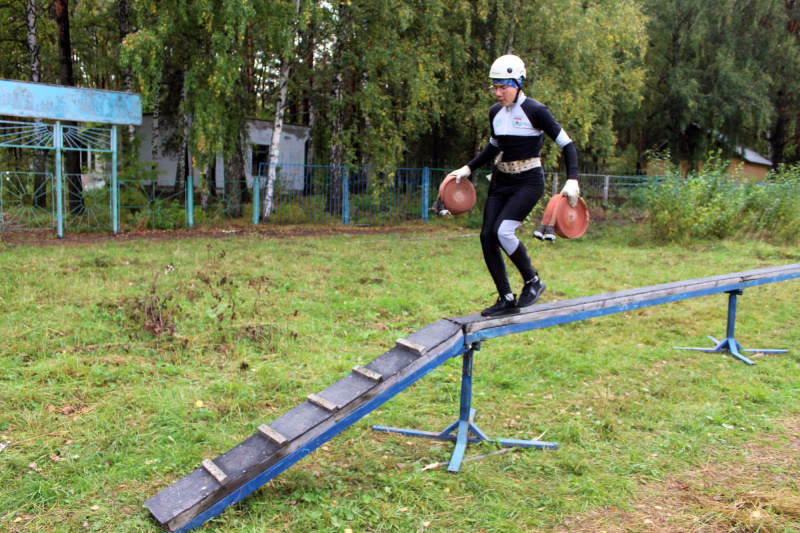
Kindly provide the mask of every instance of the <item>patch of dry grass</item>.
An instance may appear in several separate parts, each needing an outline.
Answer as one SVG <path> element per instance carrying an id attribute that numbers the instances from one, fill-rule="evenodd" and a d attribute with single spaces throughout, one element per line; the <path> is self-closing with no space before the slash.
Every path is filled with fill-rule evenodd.
<path id="1" fill-rule="evenodd" d="M 800 471 L 800 416 L 778 422 L 779 432 L 760 434 L 747 444 L 737 457 L 728 457 L 716 450 L 708 450 L 708 460 L 701 468 L 671 475 L 662 482 L 645 482 L 639 485 L 632 496 L 629 509 L 608 508 L 565 518 L 555 531 L 559 533 L 573 532 L 596 533 L 639 532 L 666 533 L 785 533 L 798 531 L 800 524 L 800 492 L 798 486 Z"/>

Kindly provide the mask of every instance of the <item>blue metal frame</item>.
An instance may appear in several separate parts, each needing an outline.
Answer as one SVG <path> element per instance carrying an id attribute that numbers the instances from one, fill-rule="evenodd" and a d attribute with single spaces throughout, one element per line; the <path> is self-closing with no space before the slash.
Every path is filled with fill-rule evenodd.
<path id="1" fill-rule="evenodd" d="M 429 361 L 408 375 L 400 379 L 385 391 L 341 419 L 331 427 L 299 449 L 289 454 L 274 465 L 243 485 L 234 492 L 222 499 L 205 511 L 198 515 L 185 525 L 176 530 L 176 532 L 190 531 L 203 525 L 206 521 L 219 515 L 229 506 L 234 504 L 246 497 L 269 481 L 283 472 L 365 416 L 448 360 L 464 353 L 467 348 L 463 345 L 459 343 Z"/>
<path id="2" fill-rule="evenodd" d="M 579 321 L 602 316 L 704 296 L 722 293 L 729 293 L 742 290 L 746 288 L 792 279 L 800 278 L 800 273 L 790 273 L 771 277 L 731 284 L 645 300 L 638 302 L 585 311 L 581 311 L 551 318 L 476 331 L 466 335 L 466 342 L 469 344 L 492 338 Z M 730 338 L 732 341 L 732 322 L 729 315 Z M 735 316 L 735 299 L 734 297 L 732 310 Z M 766 352 L 761 349 L 761 353 L 782 353 L 772 351 Z M 741 347 L 734 341 L 736 350 Z M 724 340 L 721 344 L 727 345 Z M 752 360 L 747 364 L 753 364 Z"/>
<path id="3" fill-rule="evenodd" d="M 349 183 L 349 177 L 346 169 L 342 169 L 342 176 L 341 180 L 342 192 L 341 191 L 342 197 L 341 201 L 342 205 L 342 225 L 348 225 L 350 220 L 350 206 Z"/>
<path id="4" fill-rule="evenodd" d="M 27 82 L 15 80 L 0 79 L 0 115 L 57 120 L 61 121 L 94 122 L 125 125 L 140 125 L 142 114 L 141 96 L 130 93 Z"/>
<path id="5" fill-rule="evenodd" d="M 713 352 L 727 352 L 741 361 L 749 365 L 755 365 L 753 361 L 742 354 L 741 352 L 753 352 L 769 354 L 783 353 L 787 353 L 789 350 L 781 349 L 743 349 L 740 343 L 734 339 L 735 325 L 735 320 L 737 304 L 737 296 L 744 292 L 740 289 L 727 292 L 729 296 L 726 333 L 726 338 L 720 341 L 711 336 L 707 336 L 716 344 L 713 348 L 685 347 L 674 347 L 674 349 L 678 349 L 699 351 L 708 353 Z"/>
<path id="6" fill-rule="evenodd" d="M 55 177 L 56 193 L 57 236 L 59 239 L 63 238 L 64 222 L 64 216 L 62 192 L 62 161 L 63 139 L 63 130 L 60 121 L 56 121 L 53 140 L 55 151 L 55 167 L 56 173 Z"/>
<path id="7" fill-rule="evenodd" d="M 474 351 L 480 351 L 480 343 L 474 343 L 462 356 L 462 371 L 461 394 L 459 418 L 440 433 L 396 428 L 376 425 L 371 428 L 376 431 L 395 433 L 411 437 L 419 437 L 439 440 L 456 441 L 456 443 L 447 471 L 454 474 L 458 472 L 469 442 L 495 442 L 505 447 L 512 447 L 558 449 L 557 443 L 532 440 L 505 439 L 501 438 L 491 439 L 473 422 L 476 410 L 471 407 Z M 470 438 L 470 433 L 475 436 Z M 457 435 L 451 435 L 455 431 Z"/>
<path id="8" fill-rule="evenodd" d="M 34 123 L 0 121 L 0 147 L 16 147 L 42 149 L 54 149 L 56 153 L 56 228 L 58 238 L 62 238 L 65 224 L 62 195 L 62 151 L 66 150 L 111 153 L 112 159 L 110 204 L 111 228 L 115 234 L 119 231 L 117 176 L 118 169 L 117 146 L 118 142 L 116 125 L 140 125 L 142 114 L 141 99 L 138 94 L 61 86 L 0 79 L 0 115 L 35 118 Z M 84 123 L 96 123 L 111 124 L 111 128 L 82 126 L 64 126 L 61 121 L 73 121 Z M 55 124 L 42 124 L 41 119 L 55 120 Z"/>
<path id="9" fill-rule="evenodd" d="M 54 229 L 56 224 L 54 179 L 52 173 L 47 173 L 0 171 L 0 214 L 0 230 L 5 228 Z M 37 205 L 36 199 L 42 196 L 48 197 L 47 208 L 43 208 Z M 37 180 L 42 180 L 37 184 Z"/>
<path id="10" fill-rule="evenodd" d="M 429 171 L 428 167 L 424 167 L 422 174 L 422 195 L 421 208 L 422 220 L 427 223 L 429 219 Z"/>
<path id="11" fill-rule="evenodd" d="M 65 126 L 59 120 L 53 124 L 0 121 L 0 147 L 10 147 L 55 150 L 56 229 L 58 238 L 62 238 L 67 221 L 67 216 L 73 214 L 64 212 L 62 156 L 62 151 L 75 151 L 105 153 L 111 153 L 111 178 L 109 215 L 111 219 L 111 228 L 115 234 L 119 231 L 117 176 L 118 171 L 117 142 L 116 124 L 109 128 L 76 126 Z"/>

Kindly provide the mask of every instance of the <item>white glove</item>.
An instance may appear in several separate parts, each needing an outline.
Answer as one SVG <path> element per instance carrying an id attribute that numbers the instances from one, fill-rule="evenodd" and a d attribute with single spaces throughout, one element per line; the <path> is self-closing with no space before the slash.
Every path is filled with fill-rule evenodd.
<path id="1" fill-rule="evenodd" d="M 580 190 L 578 182 L 576 179 L 568 179 L 565 184 L 561 192 L 563 194 L 567 196 L 570 207 L 575 207 L 577 203 L 580 196 Z"/>
<path id="2" fill-rule="evenodd" d="M 450 173 L 448 176 L 455 176 L 455 181 L 458 185 L 463 177 L 467 177 L 472 173 L 468 165 L 466 165 L 461 168 Z"/>

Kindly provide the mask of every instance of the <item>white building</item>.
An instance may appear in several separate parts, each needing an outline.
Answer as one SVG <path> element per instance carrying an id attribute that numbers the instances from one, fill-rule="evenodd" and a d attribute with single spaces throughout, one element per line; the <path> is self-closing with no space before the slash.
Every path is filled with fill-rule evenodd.
<path id="1" fill-rule="evenodd" d="M 310 136 L 309 127 L 283 124 L 282 131 L 279 180 L 282 187 L 293 190 L 303 190 L 303 166 L 305 163 L 306 143 Z M 249 142 L 246 148 L 246 162 L 245 171 L 248 188 L 252 187 L 253 177 L 258 175 L 260 168 L 262 176 L 266 176 L 270 145 L 272 138 L 273 122 L 256 119 L 248 119 Z M 178 168 L 178 154 L 176 150 L 170 150 L 165 145 L 173 132 L 160 125 L 160 146 L 158 162 L 158 185 L 162 187 L 175 187 Z M 152 161 L 152 115 L 148 114 L 142 116 L 142 124 L 137 128 L 141 141 L 139 152 L 141 161 Z M 225 167 L 222 155 L 218 155 L 216 159 L 215 172 L 217 188 L 221 190 L 224 185 Z M 197 186 L 206 169 L 192 168 L 193 183 Z"/>

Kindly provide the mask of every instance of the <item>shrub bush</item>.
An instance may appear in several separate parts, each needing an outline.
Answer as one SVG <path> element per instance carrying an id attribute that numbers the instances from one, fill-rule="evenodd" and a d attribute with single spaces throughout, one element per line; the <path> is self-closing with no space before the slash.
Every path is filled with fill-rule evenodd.
<path id="1" fill-rule="evenodd" d="M 705 167 L 682 178 L 677 167 L 670 167 L 666 176 L 654 179 L 639 193 L 637 201 L 644 209 L 653 234 L 658 240 L 687 241 L 693 238 L 722 238 L 741 236 L 797 241 L 800 233 L 800 165 L 782 168 L 770 173 L 764 182 L 739 182 L 739 173 L 729 174 L 729 162 L 716 153 L 711 153 Z"/>

